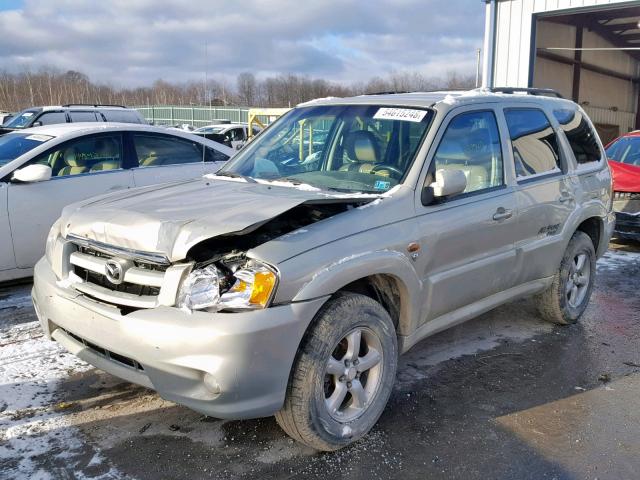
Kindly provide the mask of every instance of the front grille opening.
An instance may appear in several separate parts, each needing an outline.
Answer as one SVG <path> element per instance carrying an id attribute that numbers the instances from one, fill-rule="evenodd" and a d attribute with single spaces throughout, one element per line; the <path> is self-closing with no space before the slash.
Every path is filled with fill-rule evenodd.
<path id="1" fill-rule="evenodd" d="M 107 279 L 105 275 L 92 271 L 76 265 L 73 265 L 73 272 L 84 281 L 90 283 L 106 288 L 110 290 L 140 296 L 158 296 L 160 292 L 160 288 L 158 287 L 145 285 L 140 285 L 124 282 L 118 285 L 113 284 Z"/>
<path id="2" fill-rule="evenodd" d="M 144 370 L 143 366 L 135 360 L 100 347 L 61 327 L 61 330 L 74 339 L 88 348 L 95 353 L 107 359 L 136 370 L 143 372 Z"/>

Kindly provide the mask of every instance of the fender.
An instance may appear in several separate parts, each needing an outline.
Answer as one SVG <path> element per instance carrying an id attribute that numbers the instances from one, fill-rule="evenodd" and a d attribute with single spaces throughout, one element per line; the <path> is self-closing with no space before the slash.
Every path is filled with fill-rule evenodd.
<path id="1" fill-rule="evenodd" d="M 345 286 L 360 279 L 374 275 L 389 275 L 396 280 L 401 299 L 400 318 L 398 328 L 398 333 L 405 334 L 415 328 L 419 311 L 419 301 L 422 297 L 423 285 L 408 257 L 400 252 L 389 250 L 379 250 L 350 255 L 336 261 L 317 271 L 308 282 L 304 284 L 293 299 L 294 302 L 307 300 L 333 294 Z"/>

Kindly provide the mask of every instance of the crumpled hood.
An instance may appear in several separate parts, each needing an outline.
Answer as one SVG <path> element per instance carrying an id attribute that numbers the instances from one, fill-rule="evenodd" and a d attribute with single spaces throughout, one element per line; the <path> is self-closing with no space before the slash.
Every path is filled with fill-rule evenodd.
<path id="1" fill-rule="evenodd" d="M 242 231 L 253 225 L 262 223 L 306 201 L 331 199 L 323 192 L 263 184 L 241 182 L 234 179 L 220 180 L 203 178 L 196 180 L 174 184 L 133 189 L 125 193 L 111 194 L 70 205 L 62 211 L 62 233 L 65 237 L 69 234 L 124 248 L 162 254 L 172 261 L 183 260 L 192 246 L 206 239 L 221 235 Z"/>

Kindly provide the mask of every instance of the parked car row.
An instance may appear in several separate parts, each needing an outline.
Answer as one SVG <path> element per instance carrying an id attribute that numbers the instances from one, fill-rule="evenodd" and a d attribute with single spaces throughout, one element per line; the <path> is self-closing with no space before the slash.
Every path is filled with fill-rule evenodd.
<path id="1" fill-rule="evenodd" d="M 238 150 L 243 147 L 249 138 L 248 131 L 248 125 L 245 123 L 223 123 L 219 124 L 213 124 L 195 129 L 193 133 L 223 144 L 231 148 Z M 252 127 L 254 136 L 260 133 L 261 129 L 256 126 Z"/>
<path id="2" fill-rule="evenodd" d="M 515 298 L 534 294 L 542 317 L 557 324 L 575 323 L 587 307 L 596 276 L 595 261 L 605 253 L 613 228 L 611 175 L 604 149 L 581 106 L 539 89 L 418 93 L 320 100 L 293 108 L 228 161 L 220 171 L 192 180 L 107 194 L 68 205 L 47 236 L 44 256 L 35 266 L 33 296 L 35 309 L 46 336 L 102 370 L 157 391 L 163 397 L 214 417 L 239 419 L 273 415 L 290 437 L 319 450 L 336 450 L 361 438 L 378 422 L 392 391 L 399 355 L 423 339 Z M 83 189 L 81 196 L 157 182 L 163 167 L 172 180 L 184 163 L 204 173 L 217 153 L 231 155 L 209 140 L 183 133 L 177 149 L 151 127 L 120 126 L 92 132 L 87 139 L 62 138 L 64 127 L 32 129 L 24 135 L 13 133 L 14 148 L 30 150 L 0 170 L 9 216 L 15 256 L 4 255 L 28 267 L 43 244 L 42 231 L 56 213 L 48 205 L 73 201 L 68 192 Z M 57 186 L 83 176 L 74 189 Z"/>
<path id="3" fill-rule="evenodd" d="M 78 104 L 67 104 L 65 105 L 28 108 L 12 116 L 8 122 L 4 122 L 0 128 L 0 135 L 18 130 L 22 130 L 33 127 L 65 123 L 92 122 L 112 122 L 142 124 L 148 124 L 138 111 L 118 105 Z"/>
<path id="4" fill-rule="evenodd" d="M 34 265 L 43 253 L 47 233 L 65 205 L 101 194 L 160 183 L 182 181 L 216 171 L 234 154 L 234 150 L 205 138 L 187 133 L 139 124 L 101 123 L 58 123 L 57 124 L 14 131 L 0 137 L 0 282 L 30 276 Z"/>
<path id="5" fill-rule="evenodd" d="M 616 222 L 615 233 L 619 238 L 640 241 L 640 131 L 633 131 L 618 138 L 607 145 L 606 150 L 613 176 L 614 200 L 614 208 L 616 212 Z"/>

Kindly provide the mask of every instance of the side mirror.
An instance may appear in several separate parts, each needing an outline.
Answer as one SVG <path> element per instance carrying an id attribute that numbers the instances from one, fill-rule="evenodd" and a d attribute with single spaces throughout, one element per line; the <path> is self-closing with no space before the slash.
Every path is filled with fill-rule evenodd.
<path id="1" fill-rule="evenodd" d="M 33 127 L 38 127 L 43 125 L 41 121 L 36 121 L 30 126 Z"/>
<path id="2" fill-rule="evenodd" d="M 13 172 L 12 182 L 23 183 L 34 183 L 46 181 L 50 179 L 52 175 L 52 168 L 46 165 L 33 164 Z"/>
<path id="3" fill-rule="evenodd" d="M 435 176 L 435 181 L 429 185 L 425 185 L 421 195 L 423 205 L 427 205 L 433 202 L 434 199 L 441 198 L 461 193 L 466 189 L 467 183 L 465 173 L 461 170 L 447 170 L 441 169 L 436 171 Z"/>

